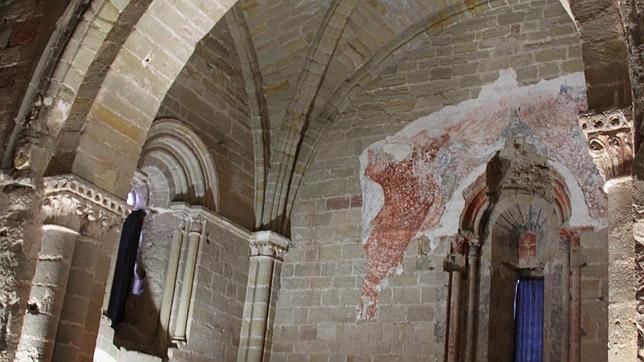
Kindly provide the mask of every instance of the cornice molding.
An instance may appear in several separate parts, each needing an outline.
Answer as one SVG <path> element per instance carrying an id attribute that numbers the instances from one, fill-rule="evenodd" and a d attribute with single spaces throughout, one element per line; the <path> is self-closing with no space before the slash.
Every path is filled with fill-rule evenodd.
<path id="1" fill-rule="evenodd" d="M 130 210 L 126 203 L 108 192 L 75 175 L 67 174 L 48 177 L 43 178 L 44 192 L 41 213 L 44 225 L 57 225 L 66 227 L 79 232 L 83 235 L 90 236 L 98 239 L 102 238 L 103 234 L 112 228 L 120 225 L 125 217 L 129 214 Z"/>
<path id="2" fill-rule="evenodd" d="M 169 211 L 183 214 L 183 218 L 187 218 L 194 220 L 200 217 L 207 222 L 211 223 L 226 229 L 236 235 L 249 241 L 251 237 L 251 232 L 248 230 L 221 216 L 201 206 L 195 206 L 180 202 L 175 202 L 170 205 Z"/>

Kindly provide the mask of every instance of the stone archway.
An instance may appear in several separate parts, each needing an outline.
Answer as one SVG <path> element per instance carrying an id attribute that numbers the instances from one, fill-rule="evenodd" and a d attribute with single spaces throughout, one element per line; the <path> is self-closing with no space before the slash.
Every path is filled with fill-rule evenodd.
<path id="1" fill-rule="evenodd" d="M 200 2 L 184 2 L 178 4 L 160 0 L 137 2 L 95 2 L 84 15 L 55 69 L 53 81 L 46 94 L 52 105 L 39 121 L 43 123 L 18 136 L 29 140 L 19 144 L 20 168 L 29 181 L 3 180 L 3 184 L 16 184 L 29 190 L 14 195 L 24 209 L 13 216 L 22 221 L 14 228 L 26 239 L 21 254 L 15 254 L 16 265 L 22 265 L 20 272 L 24 274 L 20 290 L 17 284 L 3 291 L 12 305 L 5 309 L 5 314 L 14 320 L 6 333 L 11 336 L 7 350 L 12 355 L 17 343 L 14 339 L 21 334 L 22 320 L 35 266 L 41 257 L 41 228 L 39 223 L 40 197 L 40 178 L 49 167 L 45 185 L 59 184 L 66 196 L 75 202 L 71 207 L 57 209 L 58 214 L 68 212 L 72 214 L 46 222 L 63 223 L 75 232 L 86 233 L 102 243 L 105 231 L 85 231 L 86 225 L 67 224 L 69 217 L 75 213 L 77 200 L 85 202 L 84 191 L 72 185 L 83 184 L 83 190 L 102 196 L 94 200 L 85 200 L 95 208 L 113 214 L 112 207 L 124 207 L 120 201 L 126 193 L 150 125 L 167 91 L 203 36 L 208 33 L 235 1 Z M 41 347 L 49 350 L 44 354 L 51 356 L 51 344 L 56 333 L 50 333 Z M 26 354 L 41 353 L 40 346 L 23 350 Z M 56 287 L 64 289 L 68 276 L 64 276 Z M 55 152 L 51 145 L 54 138 L 61 140 Z M 41 131 L 50 126 L 52 133 L 44 135 L 33 130 Z M 74 174 L 60 182 L 59 174 Z M 110 249 L 114 242 L 107 242 L 100 246 Z M 114 205 L 102 204 L 103 200 L 115 200 Z M 80 217 L 94 220 L 94 216 L 83 213 Z M 53 153 L 55 161 L 46 166 Z M 97 325 L 91 322 L 90 335 Z M 74 346 L 71 353 L 77 353 L 78 349 Z M 65 299 L 64 293 L 58 297 Z"/>
<path id="2" fill-rule="evenodd" d="M 110 192 L 121 195 L 126 192 L 149 128 L 166 93 L 179 73 L 194 51 L 197 44 L 237 1 L 202 2 L 198 1 L 175 4 L 162 0 L 157 0 L 150 3 L 138 20 L 109 67 L 81 124 L 77 124 L 65 135 L 66 140 L 56 152 L 60 155 L 71 152 L 67 168 L 56 172 L 71 172 Z M 72 129 L 83 129 L 82 135 L 75 133 Z"/>

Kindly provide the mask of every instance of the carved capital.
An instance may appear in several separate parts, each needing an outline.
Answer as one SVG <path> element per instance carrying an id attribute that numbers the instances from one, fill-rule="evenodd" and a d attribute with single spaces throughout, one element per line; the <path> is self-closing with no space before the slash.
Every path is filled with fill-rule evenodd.
<path id="1" fill-rule="evenodd" d="M 631 167 L 633 156 L 633 123 L 630 111 L 626 110 L 613 110 L 604 112 L 583 114 L 579 116 L 579 124 L 586 137 L 588 144 L 589 152 L 605 182 L 621 177 L 631 175 Z"/>
<path id="2" fill-rule="evenodd" d="M 456 254 L 452 253 L 447 255 L 443 262 L 443 270 L 447 272 L 466 272 L 466 266 L 465 257 L 461 254 Z"/>
<path id="3" fill-rule="evenodd" d="M 194 217 L 191 221 L 190 228 L 190 233 L 196 233 L 201 234 L 203 231 L 204 221 L 202 217 L 196 216 L 198 217 Z"/>
<path id="4" fill-rule="evenodd" d="M 256 256 L 268 256 L 282 261 L 284 255 L 287 251 L 290 243 L 290 241 L 277 233 L 269 231 L 260 231 L 252 234 L 251 236 L 250 243 L 251 257 Z"/>
<path id="5" fill-rule="evenodd" d="M 50 224 L 62 226 L 78 231 L 83 235 L 89 236 L 100 240 L 105 232 L 120 225 L 129 212 L 128 206 L 121 200 L 75 175 L 59 175 L 61 176 L 45 177 L 44 182 L 44 197 L 41 209 L 41 213 L 43 224 Z"/>

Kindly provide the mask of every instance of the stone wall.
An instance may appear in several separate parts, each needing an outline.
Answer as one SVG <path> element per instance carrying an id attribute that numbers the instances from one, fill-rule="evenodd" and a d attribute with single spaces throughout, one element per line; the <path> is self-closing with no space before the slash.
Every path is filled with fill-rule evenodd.
<path id="1" fill-rule="evenodd" d="M 146 274 L 142 296 L 130 295 L 127 302 L 124 321 L 115 333 L 106 320 L 102 320 L 95 358 L 99 361 L 118 361 L 143 360 L 160 361 L 162 357 L 177 361 L 212 361 L 215 356 L 218 361 L 236 361 L 239 344 L 242 314 L 247 284 L 249 261 L 248 235 L 242 235 L 237 227 L 230 227 L 226 220 L 223 224 L 206 221 L 206 238 L 201 240 L 199 249 L 188 318 L 186 342 L 177 341 L 168 347 L 167 336 L 173 331 L 163 331 L 159 323 L 159 312 L 162 307 L 162 295 L 172 240 L 172 232 L 179 224 L 179 219 L 173 214 L 149 215 L 144 231 L 145 239 L 141 246 L 143 266 Z M 177 285 L 174 294 L 170 330 L 176 322 L 180 303 L 179 297 L 184 286 L 181 281 L 187 258 L 185 248 L 178 268 Z M 109 289 L 106 293 L 106 301 L 109 296 Z"/>
<path id="2" fill-rule="evenodd" d="M 445 163 L 448 154 L 468 153 L 474 140 L 466 141 L 440 155 L 438 151 L 450 141 L 431 129 L 445 127 L 445 134 L 461 137 L 479 126 L 468 126 L 480 114 L 475 111 L 459 113 L 461 102 L 482 97 L 481 87 L 499 78 L 501 70 L 510 68 L 519 87 L 581 71 L 582 65 L 579 42 L 573 24 L 558 1 L 511 1 L 509 5 L 498 4 L 471 19 L 448 27 L 438 36 L 420 35 L 383 62 L 382 72 L 353 97 L 351 106 L 337 119 L 323 138 L 300 191 L 292 217 L 292 246 L 285 259 L 273 338 L 272 361 L 336 361 L 348 356 L 353 361 L 438 360 L 443 359 L 447 297 L 448 274 L 442 271 L 442 261 L 449 248 L 439 232 L 420 237 L 416 232 L 445 224 L 457 225 L 463 201 L 453 203 L 455 212 L 446 214 L 441 206 L 459 198 L 454 190 L 443 194 L 444 199 L 434 199 L 437 190 L 455 189 L 488 158 L 460 163 L 458 156 Z M 605 224 L 605 197 L 598 191 L 602 181 L 586 151 L 583 138 L 576 124 L 577 112 L 585 107 L 583 78 L 578 74 L 572 77 L 575 91 L 568 93 L 564 82 L 556 86 L 554 98 L 533 95 L 513 102 L 511 97 L 486 110 L 484 117 L 502 129 L 484 141 L 491 147 L 481 154 L 489 154 L 502 146 L 503 137 L 523 129 L 526 123 L 543 129 L 540 135 L 554 145 L 552 152 L 565 154 L 563 162 L 574 172 L 568 176 L 570 185 L 580 183 L 589 187 L 574 194 L 573 207 L 586 208 L 585 217 L 576 217 L 581 226 L 586 222 L 598 227 Z M 418 164 L 402 162 L 408 153 L 418 152 L 421 165 L 440 163 L 448 166 L 430 172 L 416 185 L 395 177 L 379 180 L 382 188 L 371 188 L 360 181 L 369 155 L 380 150 L 388 154 L 372 171 L 385 171 L 385 167 L 402 167 L 396 175 L 424 172 Z M 373 238 L 373 244 L 382 246 L 365 258 L 372 220 L 387 198 L 401 202 L 401 209 L 388 210 L 392 219 L 381 238 Z M 381 142 L 378 150 L 369 146 L 394 134 L 412 121 L 450 105 L 457 106 L 427 120 L 424 133 L 418 128 L 407 133 L 410 148 L 396 151 L 397 140 Z M 378 294 L 379 308 L 365 313 L 365 305 L 370 305 L 371 296 L 363 290 L 363 277 L 378 276 L 371 291 Z M 414 231 L 395 228 L 398 218 L 413 217 Z M 552 122 L 562 127 L 557 136 L 547 134 Z M 463 127 L 456 126 L 449 115 L 463 116 Z M 489 133 L 491 123 L 481 123 L 480 134 Z M 406 201 L 422 200 L 430 196 L 423 205 L 409 206 Z M 534 109 L 543 109 L 543 118 L 531 116 Z M 495 99 L 493 86 L 491 96 L 481 103 Z M 388 237 L 398 240 L 393 244 L 386 243 Z M 362 153 L 365 159 L 361 169 L 359 158 Z M 382 194 L 388 187 L 394 194 Z M 545 102 L 537 106 L 529 106 L 533 102 Z M 437 176 L 432 188 L 431 175 Z M 374 265 L 378 272 L 369 272 Z"/>
<path id="3" fill-rule="evenodd" d="M 215 165 L 220 192 L 219 212 L 224 216 L 248 228 L 253 227 L 254 165 L 253 147 L 247 98 L 238 55 L 224 18 L 200 43 L 195 52 L 174 83 L 163 102 L 157 117 L 174 117 L 186 123 L 199 135 L 211 154 Z"/>
<path id="4" fill-rule="evenodd" d="M 248 236 L 243 237 L 231 231 L 232 228 L 209 224 L 207 231 L 208 235 L 208 241 L 202 243 L 192 301 L 192 311 L 189 323 L 188 342 L 187 346 L 180 346 L 178 351 L 171 353 L 171 359 L 181 361 L 210 361 L 214 359 L 224 361 L 236 361 L 238 350 L 242 315 L 247 285 L 249 262 L 249 255 Z"/>
<path id="5" fill-rule="evenodd" d="M 4 1 L 0 8 L 0 60 L 0 96 L 4 100 L 0 106 L 0 158 L 4 151 L 8 137 L 14 125 L 14 119 L 36 63 L 55 27 L 55 23 L 65 9 L 68 1 L 42 2 L 35 0 L 17 0 L 15 1 Z"/>
<path id="6" fill-rule="evenodd" d="M 179 226 L 179 219 L 171 214 L 156 214 L 152 213 L 146 217 L 143 232 L 144 238 L 141 244 L 140 255 L 142 263 L 141 268 L 145 274 L 141 295 L 130 294 L 126 304 L 124 320 L 116 334 L 115 344 L 122 347 L 146 352 L 150 354 L 159 353 L 159 314 L 161 307 L 165 275 L 167 273 L 168 259 L 171 247 L 173 231 Z M 114 334 L 103 325 L 96 348 L 109 350 L 113 342 Z M 106 290 L 104 302 L 105 309 L 109 301 L 110 290 Z M 113 260 L 110 272 L 113 272 L 114 264 Z M 109 274 L 111 280 L 113 274 Z"/>

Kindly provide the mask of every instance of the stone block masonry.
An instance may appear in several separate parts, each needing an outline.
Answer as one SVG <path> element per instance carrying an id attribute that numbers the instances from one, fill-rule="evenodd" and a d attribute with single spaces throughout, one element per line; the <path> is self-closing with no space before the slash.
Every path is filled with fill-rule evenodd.
<path id="1" fill-rule="evenodd" d="M 272 361 L 313 360 L 333 361 L 347 358 L 355 360 L 442 360 L 445 346 L 448 273 L 442 272 L 442 262 L 448 251 L 445 243 L 432 236 L 427 244 L 415 236 L 416 232 L 434 224 L 438 228 L 456 223 L 459 213 L 443 214 L 442 207 L 419 207 L 423 214 L 417 226 L 409 230 L 396 229 L 377 237 L 377 229 L 369 226 L 383 206 L 398 201 L 408 209 L 403 193 L 415 190 L 402 184 L 384 184 L 381 189 L 360 183 L 365 172 L 373 175 L 401 162 L 416 149 L 383 142 L 387 155 L 378 163 L 369 165 L 366 149 L 372 144 L 394 134 L 410 122 L 448 106 L 479 97 L 483 86 L 494 82 L 502 69 L 513 68 L 518 88 L 536 83 L 541 79 L 553 79 L 582 70 L 580 44 L 569 16 L 553 1 L 528 1 L 496 6 L 469 19 L 457 21 L 434 33 L 413 39 L 390 58 L 383 61 L 376 72 L 346 99 L 347 110 L 338 116 L 321 141 L 298 196 L 292 219 L 292 246 L 284 261 L 273 336 Z M 433 176 L 446 205 L 459 192 L 458 184 L 483 161 L 484 157 L 472 163 L 452 157 L 453 166 L 439 172 L 421 173 Z M 528 116 L 534 109 L 520 111 L 527 121 L 544 125 L 544 119 L 558 119 L 564 130 L 575 128 L 578 109 L 585 107 L 583 79 L 575 75 L 574 87 L 564 89 L 571 102 L 562 117 L 551 114 L 537 120 Z M 575 176 L 592 185 L 601 185 L 601 179 L 584 149 L 583 135 L 577 133 L 567 152 L 567 165 L 585 167 L 568 181 L 575 185 Z M 588 187 L 581 193 L 590 199 L 591 210 L 581 211 L 575 218 L 581 224 L 605 217 L 606 201 L 596 187 Z M 378 271 L 373 265 L 384 267 L 382 282 L 368 283 L 379 295 L 377 312 L 363 313 L 372 298 L 363 294 L 364 279 Z M 396 245 L 396 257 L 383 264 L 374 263 L 364 242 L 371 239 L 370 244 L 382 248 L 372 255 L 388 255 L 384 238 L 406 240 Z M 428 164 L 449 162 L 449 153 L 466 151 L 473 146 L 469 143 L 431 159 L 418 147 L 421 162 L 410 168 L 417 174 Z M 452 140 L 442 141 L 437 132 L 427 132 L 417 135 L 418 144 L 448 145 Z M 428 128 L 448 127 L 452 118 L 428 124 Z M 467 126 L 462 129 L 449 129 L 447 134 L 458 136 L 473 130 Z M 405 212 L 391 212 L 393 222 L 401 216 L 401 226 Z M 495 146 L 499 136 L 490 136 L 485 142 Z M 432 188 L 429 181 L 418 186 L 424 192 Z M 506 118 L 490 110 L 490 120 Z M 468 170 L 465 175 L 454 176 L 458 167 Z M 427 211 L 436 209 L 437 219 L 426 215 Z M 356 195 L 362 195 L 360 203 L 350 202 Z M 365 162 L 360 166 L 359 157 L 364 151 Z M 444 193 L 445 188 L 455 188 L 455 193 Z M 542 11 L 544 6 L 558 10 Z M 582 294 L 591 286 L 583 285 Z M 491 127 L 482 127 L 488 135 Z M 582 344 L 590 343 L 584 335 Z"/>

